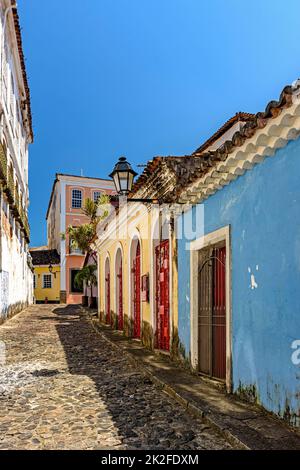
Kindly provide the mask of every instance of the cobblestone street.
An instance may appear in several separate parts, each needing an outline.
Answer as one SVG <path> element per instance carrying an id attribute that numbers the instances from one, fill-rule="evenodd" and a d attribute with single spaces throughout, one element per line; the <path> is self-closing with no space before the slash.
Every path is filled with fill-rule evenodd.
<path id="1" fill-rule="evenodd" d="M 188 415 L 177 403 L 172 401 L 131 365 L 127 359 L 115 350 L 95 332 L 76 307 L 45 306 L 35 305 L 0 326 L 0 340 L 5 343 L 6 359 L 0 366 L 0 449 L 225 449 L 230 448 L 229 444 L 204 423 Z"/>

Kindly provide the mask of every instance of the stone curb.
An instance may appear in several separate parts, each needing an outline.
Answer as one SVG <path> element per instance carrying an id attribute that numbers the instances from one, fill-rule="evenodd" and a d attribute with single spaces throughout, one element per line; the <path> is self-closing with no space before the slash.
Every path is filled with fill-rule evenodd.
<path id="1" fill-rule="evenodd" d="M 91 325 L 94 331 L 110 344 L 115 350 L 121 350 L 122 352 L 136 368 L 149 378 L 154 385 L 179 403 L 188 413 L 197 418 L 200 418 L 220 434 L 227 439 L 228 442 L 238 449 L 243 450 L 252 450 L 246 445 L 240 439 L 229 430 L 223 427 L 208 413 L 199 407 L 199 405 L 187 400 L 183 397 L 169 384 L 160 379 L 154 374 L 140 361 L 134 357 L 131 353 L 127 351 L 120 345 L 116 343 L 106 336 L 105 332 L 100 325 L 97 325 L 86 311 L 82 309 L 88 321 Z"/>

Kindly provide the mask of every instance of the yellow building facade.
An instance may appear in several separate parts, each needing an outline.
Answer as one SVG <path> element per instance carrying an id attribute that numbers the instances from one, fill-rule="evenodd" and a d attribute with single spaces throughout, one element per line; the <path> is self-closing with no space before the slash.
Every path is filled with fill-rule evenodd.
<path id="1" fill-rule="evenodd" d="M 53 303 L 59 303 L 60 299 L 60 266 L 53 266 L 53 270 L 51 274 L 49 271 L 49 266 L 34 266 L 34 297 L 36 302 L 40 303 L 44 303 L 47 301 Z"/>
<path id="2" fill-rule="evenodd" d="M 59 303 L 60 299 L 60 257 L 56 250 L 38 250 L 32 249 L 30 251 L 32 259 L 34 271 L 34 298 L 36 303 Z"/>
<path id="3" fill-rule="evenodd" d="M 130 202 L 116 209 L 99 227 L 98 236 L 94 246 L 98 254 L 98 307 L 100 321 L 110 325 L 114 328 L 124 332 L 126 336 L 139 340 L 150 349 L 157 349 L 169 354 L 176 355 L 178 342 L 177 287 L 177 272 L 174 263 L 174 256 L 176 249 L 176 240 L 174 234 L 174 226 L 168 209 L 165 214 L 160 205 L 137 203 Z"/>

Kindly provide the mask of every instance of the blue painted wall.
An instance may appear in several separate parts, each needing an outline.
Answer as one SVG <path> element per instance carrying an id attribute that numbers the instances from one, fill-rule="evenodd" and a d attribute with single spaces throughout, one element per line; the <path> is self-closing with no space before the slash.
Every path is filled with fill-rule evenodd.
<path id="1" fill-rule="evenodd" d="M 269 410 L 287 418 L 292 423 L 300 426 L 300 365 L 294 365 L 291 359 L 293 351 L 291 347 L 293 340 L 300 339 L 300 139 L 275 152 L 276 153 L 212 196 L 204 202 L 204 233 L 209 233 L 230 224 L 232 240 L 232 275 L 233 387 L 236 392 L 241 385 L 244 389 L 256 387 L 259 402 Z M 178 241 L 179 311 L 179 337 L 188 358 L 190 350 L 190 259 L 187 240 L 183 239 Z M 251 288 L 251 273 L 254 274 L 257 288 Z M 187 219 L 188 214 L 182 217 L 183 224 Z"/>

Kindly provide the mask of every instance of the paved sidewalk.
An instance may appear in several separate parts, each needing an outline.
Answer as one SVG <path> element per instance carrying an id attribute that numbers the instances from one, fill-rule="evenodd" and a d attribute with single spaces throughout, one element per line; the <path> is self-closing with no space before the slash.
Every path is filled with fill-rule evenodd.
<path id="1" fill-rule="evenodd" d="M 90 317 L 93 327 L 116 348 L 121 348 L 125 354 L 134 362 L 136 366 L 150 377 L 153 382 L 174 398 L 186 408 L 188 412 L 195 416 L 200 416 L 222 433 L 232 443 L 243 449 L 282 449 L 300 449 L 300 434 L 292 430 L 278 419 L 272 417 L 255 406 L 241 401 L 234 397 L 226 395 L 216 388 L 203 380 L 178 367 L 165 356 L 151 352 L 145 348 L 137 341 L 128 339 L 121 334 L 104 325 L 99 324 L 98 318 Z"/>

